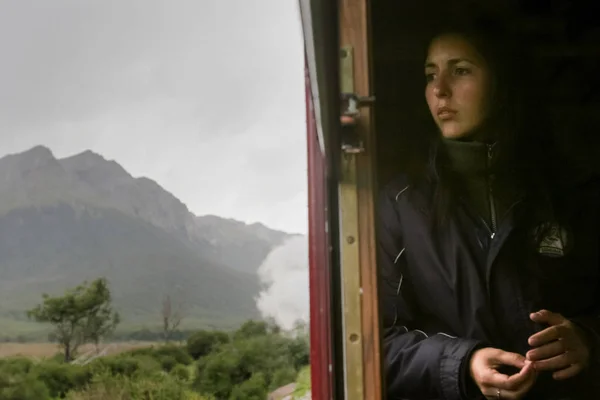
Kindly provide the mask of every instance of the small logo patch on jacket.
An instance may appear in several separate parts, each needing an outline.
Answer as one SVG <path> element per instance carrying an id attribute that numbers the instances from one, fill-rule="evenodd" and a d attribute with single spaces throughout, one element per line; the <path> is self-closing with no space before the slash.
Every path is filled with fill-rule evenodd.
<path id="1" fill-rule="evenodd" d="M 563 257 L 572 246 L 573 239 L 568 230 L 556 223 L 546 223 L 541 225 L 536 229 L 536 233 L 538 233 L 542 230 L 544 230 L 544 234 L 539 243 L 538 252 L 544 256 L 555 257 Z"/>

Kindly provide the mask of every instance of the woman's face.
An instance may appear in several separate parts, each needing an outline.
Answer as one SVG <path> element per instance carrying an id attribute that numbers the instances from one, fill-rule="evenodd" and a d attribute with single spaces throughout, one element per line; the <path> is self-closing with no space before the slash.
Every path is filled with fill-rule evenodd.
<path id="1" fill-rule="evenodd" d="M 472 134 L 484 121 L 488 113 L 491 84 L 491 74 L 485 60 L 467 40 L 459 35 L 447 34 L 435 38 L 430 45 L 425 66 L 426 84 L 425 95 L 431 113 L 441 133 L 445 138 L 454 139 L 465 138 Z"/>

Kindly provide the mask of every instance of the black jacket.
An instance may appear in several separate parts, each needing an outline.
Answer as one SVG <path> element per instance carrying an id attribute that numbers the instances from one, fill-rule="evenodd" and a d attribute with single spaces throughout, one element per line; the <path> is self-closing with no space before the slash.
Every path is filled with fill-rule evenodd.
<path id="1" fill-rule="evenodd" d="M 560 313 L 586 329 L 592 341 L 600 343 L 600 276 L 598 244 L 600 185 L 594 179 L 565 192 L 563 205 L 572 211 L 568 225 L 557 230 L 539 248 L 534 249 L 528 233 L 519 231 L 513 222 L 526 202 L 515 202 L 499 225 L 494 238 L 466 207 L 457 207 L 444 227 L 435 233 L 430 222 L 432 198 L 436 182 L 425 182 L 415 187 L 409 185 L 406 177 L 399 177 L 385 188 L 380 197 L 378 239 L 379 250 L 380 292 L 384 333 L 385 377 L 389 399 L 440 399 L 453 400 L 482 397 L 478 390 L 471 394 L 467 361 L 476 347 L 489 346 L 525 355 L 530 348 L 526 340 L 533 334 L 545 328 L 530 321 L 529 313 L 543 309 Z M 543 399 L 600 399 L 598 372 L 597 357 L 593 352 L 592 365 L 583 373 L 567 381 L 555 382 L 547 372 L 539 377 L 528 398 Z"/>

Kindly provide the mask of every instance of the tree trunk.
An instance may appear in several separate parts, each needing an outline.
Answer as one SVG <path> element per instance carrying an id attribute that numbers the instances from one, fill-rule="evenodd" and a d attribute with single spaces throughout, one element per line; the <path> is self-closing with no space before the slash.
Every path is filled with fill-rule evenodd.
<path id="1" fill-rule="evenodd" d="M 65 355 L 65 362 L 68 363 L 71 361 L 71 347 L 70 343 L 64 343 Z"/>

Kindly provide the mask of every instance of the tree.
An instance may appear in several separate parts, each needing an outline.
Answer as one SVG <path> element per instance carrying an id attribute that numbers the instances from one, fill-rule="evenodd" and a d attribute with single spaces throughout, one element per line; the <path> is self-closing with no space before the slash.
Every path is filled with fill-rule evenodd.
<path id="1" fill-rule="evenodd" d="M 244 339 L 259 336 L 266 336 L 269 332 L 269 324 L 265 321 L 260 321 L 248 320 L 240 326 L 234 334 L 234 339 Z"/>
<path id="2" fill-rule="evenodd" d="M 86 282 L 72 289 L 67 290 L 63 296 L 53 297 L 43 293 L 43 302 L 27 312 L 29 317 L 39 322 L 50 323 L 55 327 L 54 335 L 57 341 L 63 349 L 65 361 L 70 362 L 78 347 L 90 339 L 97 342 L 105 335 L 113 331 L 119 321 L 118 313 L 112 312 L 110 291 L 105 279 L 98 279 L 90 283 Z"/>
<path id="3" fill-rule="evenodd" d="M 273 390 L 280 386 L 294 381 L 298 371 L 295 367 L 295 350 L 291 345 L 294 340 L 281 334 L 268 333 L 263 335 L 262 323 L 245 324 L 242 335 L 219 347 L 217 351 L 213 351 L 197 361 L 197 372 L 194 386 L 200 393 L 213 395 L 218 399 L 249 399 L 258 396 L 263 399 L 267 396 L 262 391 Z M 254 389 L 263 388 L 259 392 Z M 259 380 L 257 374 L 261 374 Z"/>
<path id="4" fill-rule="evenodd" d="M 228 400 L 264 400 L 267 396 L 266 382 L 264 374 L 260 372 L 257 373 L 253 374 L 251 378 L 237 386 L 234 387 L 230 396 Z"/>
<path id="5" fill-rule="evenodd" d="M 91 286 L 92 294 L 91 300 L 93 304 L 89 304 L 90 308 L 85 319 L 84 330 L 85 340 L 94 343 L 98 351 L 101 339 L 109 337 L 113 333 L 120 321 L 120 315 L 112 310 L 112 301 L 110 291 L 105 280 L 100 279 L 93 282 Z"/>
<path id="6" fill-rule="evenodd" d="M 185 316 L 182 303 L 178 303 L 178 304 L 174 306 L 170 295 L 166 295 L 163 300 L 161 312 L 162 321 L 163 329 L 163 336 L 165 343 L 168 343 L 173 333 L 177 330 Z"/>
<path id="7" fill-rule="evenodd" d="M 224 344 L 229 342 L 229 336 L 227 333 L 220 331 L 199 330 L 187 339 L 187 351 L 194 359 L 198 359 L 207 355 L 220 344 Z"/>

